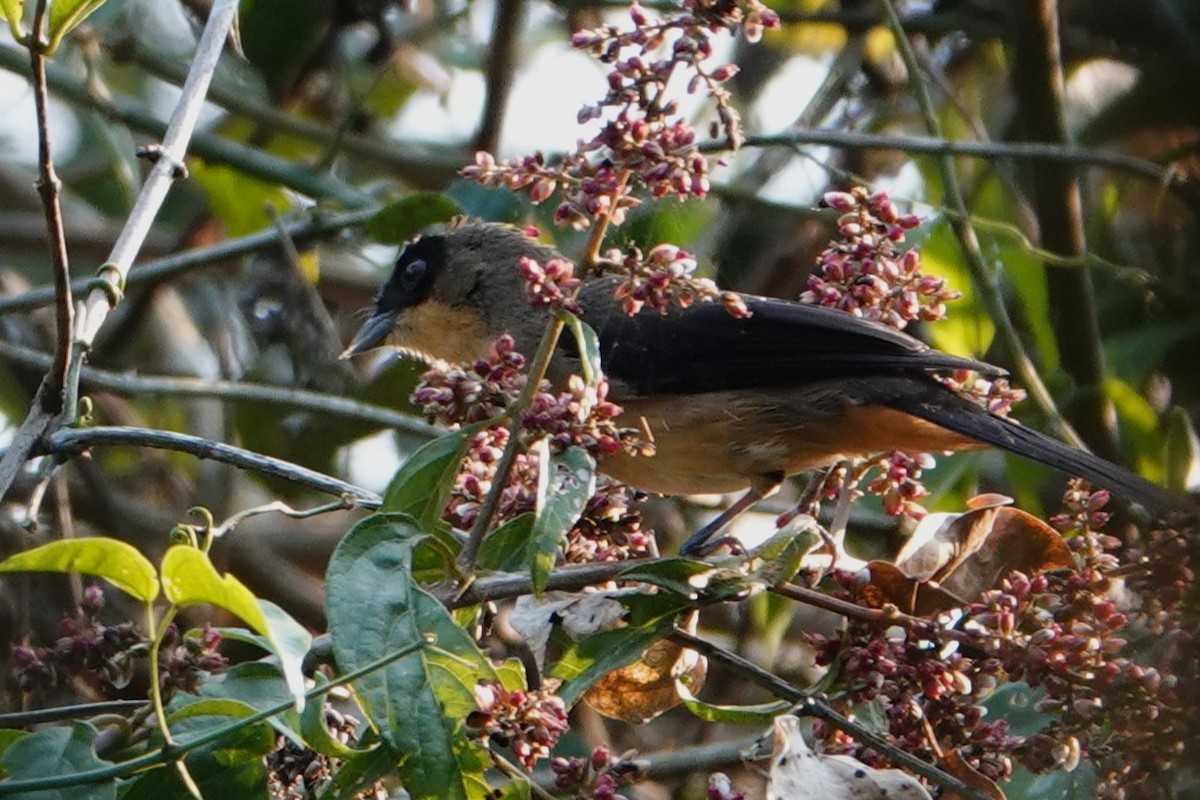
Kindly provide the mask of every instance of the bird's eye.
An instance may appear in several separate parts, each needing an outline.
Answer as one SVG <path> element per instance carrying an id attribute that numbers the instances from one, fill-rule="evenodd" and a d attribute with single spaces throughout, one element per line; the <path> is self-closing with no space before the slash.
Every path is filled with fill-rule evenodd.
<path id="1" fill-rule="evenodd" d="M 410 292 L 415 291 L 425 274 L 427 269 L 426 261 L 418 259 L 408 263 L 400 277 L 400 282 L 403 289 Z"/>

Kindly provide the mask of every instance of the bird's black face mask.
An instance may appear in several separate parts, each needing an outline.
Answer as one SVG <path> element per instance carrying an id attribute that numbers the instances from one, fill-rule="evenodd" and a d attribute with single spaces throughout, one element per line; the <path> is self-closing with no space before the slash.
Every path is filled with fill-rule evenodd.
<path id="1" fill-rule="evenodd" d="M 350 344 L 340 356 L 344 359 L 378 346 L 386 339 L 404 310 L 419 304 L 428 297 L 433 284 L 436 270 L 444 263 L 446 239 L 438 234 L 423 237 L 408 245 L 400 254 L 392 274 L 380 290 L 372 316 L 360 327 Z"/>

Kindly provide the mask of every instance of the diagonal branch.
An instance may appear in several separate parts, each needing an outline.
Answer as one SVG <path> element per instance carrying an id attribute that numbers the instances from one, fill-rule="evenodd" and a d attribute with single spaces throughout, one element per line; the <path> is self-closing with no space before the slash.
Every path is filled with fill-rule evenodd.
<path id="1" fill-rule="evenodd" d="M 229 259 L 278 246 L 280 230 L 272 226 L 255 233 L 151 260 L 133 267 L 126 277 L 126 286 L 145 284 L 152 285 L 196 269 L 218 265 Z M 360 226 L 374 215 L 378 209 L 372 207 L 339 214 L 314 213 L 310 219 L 285 225 L 282 229 L 298 246 L 334 236 L 349 228 Z M 0 315 L 37 308 L 54 301 L 54 287 L 40 286 L 11 297 L 0 297 Z M 72 281 L 72 291 L 83 292 L 91 287 L 92 278 Z"/>
<path id="2" fill-rule="evenodd" d="M 26 462 L 46 433 L 74 416 L 78 377 L 83 357 L 112 307 L 119 301 L 126 276 L 152 224 L 172 182 L 178 177 L 187 146 L 203 105 L 204 97 L 237 10 L 237 0 L 217 0 L 201 37 L 189 75 L 159 151 L 159 158 L 147 177 L 140 195 L 106 263 L 99 269 L 98 284 L 91 289 L 81 306 L 67 363 L 60 405 L 47 400 L 55 393 L 52 380 L 44 381 L 27 417 L 16 433 L 12 444 L 0 459 L 0 499 L 6 495 Z"/>
<path id="3" fill-rule="evenodd" d="M 778 697 L 798 705 L 795 713 L 802 716 L 812 716 L 870 746 L 894 764 L 903 767 L 958 796 L 975 800 L 989 800 L 984 794 L 944 771 L 892 744 L 865 726 L 846 717 L 834 710 L 829 704 L 812 693 L 797 688 L 770 672 L 739 655 L 676 627 L 669 638 L 674 642 L 727 666 Z"/>
<path id="4" fill-rule="evenodd" d="M 92 428 L 63 428 L 47 436 L 40 446 L 38 453 L 64 458 L 78 455 L 94 446 L 128 446 L 149 447 L 187 453 L 202 459 L 210 459 L 281 479 L 328 494 L 349 497 L 358 506 L 365 508 L 377 508 L 382 499 L 373 492 L 293 463 L 226 444 L 187 434 L 142 428 L 97 426 Z"/>

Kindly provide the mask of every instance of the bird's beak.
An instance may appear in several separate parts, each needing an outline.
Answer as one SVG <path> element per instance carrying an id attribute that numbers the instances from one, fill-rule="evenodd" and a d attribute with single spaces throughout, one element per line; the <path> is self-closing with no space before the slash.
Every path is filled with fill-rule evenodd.
<path id="1" fill-rule="evenodd" d="M 369 318 L 359 329 L 348 346 L 340 355 L 339 359 L 346 359 L 371 349 L 381 344 L 391 332 L 398 316 L 397 312 L 380 312 Z"/>

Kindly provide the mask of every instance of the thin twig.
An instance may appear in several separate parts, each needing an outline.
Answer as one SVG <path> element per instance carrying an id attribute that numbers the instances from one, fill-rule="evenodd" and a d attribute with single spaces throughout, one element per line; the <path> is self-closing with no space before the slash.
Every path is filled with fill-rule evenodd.
<path id="1" fill-rule="evenodd" d="M 26 418 L 0 462 L 0 500 L 5 496 L 28 459 L 52 425 L 71 421 L 74 417 L 78 377 L 84 353 L 90 346 L 100 326 L 121 296 L 126 275 L 172 183 L 179 175 L 189 139 L 200 114 L 206 91 L 237 9 L 237 0 L 217 0 L 202 35 L 187 81 L 164 138 L 157 162 L 150 171 L 140 195 L 117 240 L 106 264 L 102 266 L 97 277 L 100 285 L 92 288 L 81 305 L 73 336 L 58 412 L 46 411 L 55 406 L 47 397 L 55 392 L 49 381 L 44 381 Z"/>
<path id="2" fill-rule="evenodd" d="M 1121 153 L 1073 145 L 1027 142 L 970 142 L 946 140 L 939 135 L 923 136 L 890 135 L 825 129 L 821 130 L 799 130 L 776 134 L 747 136 L 743 146 L 752 147 L 819 145 L 841 149 L 896 150 L 912 154 L 966 157 L 987 160 L 1002 158 L 1020 161 L 1055 162 L 1110 169 L 1130 173 L 1176 192 L 1195 209 L 1200 201 L 1200 189 L 1193 180 L 1156 163 Z M 724 150 L 724 140 L 715 140 L 699 145 L 706 153 Z"/>
<path id="3" fill-rule="evenodd" d="M 429 147 L 412 143 L 385 141 L 355 133 L 343 123 L 335 127 L 281 111 L 254 94 L 215 85 L 210 91 L 210 99 L 228 112 L 253 122 L 258 130 L 265 134 L 278 133 L 314 142 L 328 148 L 330 155 L 353 156 L 356 164 L 386 165 L 408 184 L 426 187 L 443 187 L 449 177 L 457 174 L 468 154 L 466 148 L 431 151 Z M 152 74 L 176 85 L 180 84 L 185 74 L 173 59 L 140 46 L 133 55 L 136 64 Z"/>
<path id="4" fill-rule="evenodd" d="M 532 594 L 532 577 L 526 573 L 506 573 L 479 578 L 463 591 L 457 587 L 442 587 L 435 594 L 448 608 L 453 609 Z M 586 587 L 614 580 L 623 572 L 639 565 L 652 562 L 640 561 L 619 561 L 565 566 L 554 570 L 548 578 L 546 589 L 552 591 L 578 591 Z"/>
<path id="5" fill-rule="evenodd" d="M 998 277 L 985 258 L 969 215 L 969 211 L 952 157 L 942 154 L 937 160 L 947 203 L 954 212 L 949 221 L 959 243 L 977 290 L 983 299 L 1013 362 L 1015 370 L 1028 394 L 1059 436 L 1074 446 L 1085 449 L 1085 445 L 1057 407 L 1019 336 L 1006 307 Z M 919 63 L 904 30 L 893 0 L 880 0 L 901 56 L 909 75 L 910 83 L 930 135 L 937 139 L 942 139 L 941 127 L 927 87 L 921 78 Z"/>
<path id="6" fill-rule="evenodd" d="M 149 704 L 144 700 L 115 700 L 34 710 L 21 712 L 0 713 L 0 728 L 19 728 L 71 719 L 81 719 L 98 715 L 131 712 L 146 708 Z"/>
<path id="7" fill-rule="evenodd" d="M 407 414 L 383 407 L 329 394 L 283 386 L 181 377 L 148 376 L 104 370 L 84 365 L 80 378 L 81 385 L 96 390 L 101 390 L 124 396 L 158 396 L 208 398 L 279 405 L 387 427 L 418 437 L 432 439 L 445 431 Z M 51 355 L 0 340 L 0 360 L 43 368 L 51 362 Z"/>
<path id="8" fill-rule="evenodd" d="M 64 225 L 60 201 L 61 183 L 54 168 L 47 110 L 48 96 L 46 74 L 46 60 L 44 52 L 48 0 L 38 0 L 35 12 L 32 32 L 28 44 L 34 94 L 39 157 L 39 175 L 37 189 L 42 201 L 49 242 L 56 301 L 56 338 L 54 362 L 47 376 L 47 391 L 41 395 L 45 411 L 55 416 L 63 409 L 69 357 L 73 335 L 73 303 Z"/>
<path id="9" fill-rule="evenodd" d="M 219 265 L 229 259 L 278 246 L 280 232 L 272 226 L 255 233 L 216 244 L 148 261 L 133 267 L 126 277 L 125 286 L 154 285 L 195 269 Z M 309 219 L 284 225 L 287 235 L 300 246 L 360 226 L 376 213 L 377 208 L 371 207 L 338 214 L 315 214 Z M 0 315 L 37 308 L 54 301 L 54 287 L 40 286 L 11 297 L 0 297 Z M 72 282 L 72 291 L 81 292 L 90 288 L 93 279 L 83 279 Z"/>
<path id="10" fill-rule="evenodd" d="M 382 499 L 375 493 L 346 482 L 286 461 L 222 443 L 187 434 L 134 427 L 110 427 L 100 426 L 91 428 L 65 428 L 50 434 L 38 449 L 36 453 L 61 457 L 74 457 L 95 446 L 124 446 L 147 447 L 187 453 L 202 459 L 208 459 L 278 478 L 328 494 L 353 498 L 357 506 L 365 508 L 378 508 Z"/>
<path id="11" fill-rule="evenodd" d="M 680 645 L 698 652 L 710 659 L 724 664 L 778 697 L 800 705 L 794 713 L 816 717 L 874 749 L 894 764 L 904 767 L 939 786 L 972 800 L 989 800 L 984 795 L 957 778 L 946 773 L 929 763 L 897 747 L 862 725 L 847 718 L 836 711 L 826 702 L 815 695 L 797 688 L 782 679 L 741 656 L 677 628 L 669 638 Z"/>

